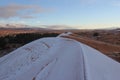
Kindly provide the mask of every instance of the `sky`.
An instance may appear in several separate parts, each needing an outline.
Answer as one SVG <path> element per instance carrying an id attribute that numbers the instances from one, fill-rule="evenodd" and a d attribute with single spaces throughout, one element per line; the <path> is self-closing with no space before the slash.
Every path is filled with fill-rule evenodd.
<path id="1" fill-rule="evenodd" d="M 23 24 L 34 26 L 44 27 L 47 28 L 66 29 L 89 29 L 108 28 L 112 28 L 116 27 L 120 28 L 120 0 L 1 0 L 0 5 L 0 23 L 9 23 L 16 24 L 14 23 Z"/>

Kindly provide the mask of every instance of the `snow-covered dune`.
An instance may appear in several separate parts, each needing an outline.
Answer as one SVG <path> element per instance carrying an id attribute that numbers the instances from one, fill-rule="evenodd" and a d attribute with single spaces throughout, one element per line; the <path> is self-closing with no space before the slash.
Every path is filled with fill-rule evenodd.
<path id="1" fill-rule="evenodd" d="M 90 47 L 75 40 L 66 38 L 63 38 L 59 36 L 60 37 L 47 38 L 39 39 L 28 44 L 16 50 L 1 58 L 0 59 L 0 80 L 119 80 L 120 78 L 120 63 L 117 62 L 100 53 L 100 52 Z"/>

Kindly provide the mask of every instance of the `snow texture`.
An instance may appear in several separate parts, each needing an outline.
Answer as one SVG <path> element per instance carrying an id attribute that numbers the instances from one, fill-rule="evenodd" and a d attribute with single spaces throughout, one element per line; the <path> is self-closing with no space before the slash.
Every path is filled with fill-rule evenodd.
<path id="1" fill-rule="evenodd" d="M 119 80 L 120 78 L 120 63 L 117 62 L 109 58 L 98 51 L 88 46 L 77 41 L 72 39 L 64 38 L 60 37 L 61 36 L 57 37 L 39 39 L 28 44 L 16 50 L 1 58 L 0 59 L 0 80 Z M 65 33 L 61 35 L 69 35 Z"/>

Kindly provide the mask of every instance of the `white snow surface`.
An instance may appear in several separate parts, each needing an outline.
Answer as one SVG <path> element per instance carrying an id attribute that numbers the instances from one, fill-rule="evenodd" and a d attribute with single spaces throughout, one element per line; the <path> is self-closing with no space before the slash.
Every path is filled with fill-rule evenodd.
<path id="1" fill-rule="evenodd" d="M 66 32 L 61 34 L 57 37 L 68 36 L 74 33 L 71 32 Z"/>
<path id="2" fill-rule="evenodd" d="M 16 50 L 1 58 L 0 59 L 0 80 L 120 80 L 120 63 L 117 62 L 109 58 L 98 51 L 90 47 L 75 40 L 66 38 L 58 37 L 50 37 L 52 38 L 47 38 L 39 39 L 28 44 Z"/>

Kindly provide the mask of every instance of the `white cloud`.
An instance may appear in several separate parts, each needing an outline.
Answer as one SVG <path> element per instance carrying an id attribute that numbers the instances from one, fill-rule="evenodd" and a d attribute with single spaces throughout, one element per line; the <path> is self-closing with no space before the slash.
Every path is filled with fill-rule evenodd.
<path id="1" fill-rule="evenodd" d="M 33 5 L 24 5 L 14 4 L 10 4 L 5 6 L 0 6 L 0 18 L 9 18 L 14 17 L 27 18 L 31 18 L 35 17 L 31 15 L 33 14 L 37 14 L 43 12 L 47 11 L 46 10 L 46 9 L 39 7 L 41 6 Z"/>
<path id="2" fill-rule="evenodd" d="M 81 4 L 85 5 L 89 5 L 94 4 L 100 1 L 98 0 L 80 0 Z"/>
<path id="3" fill-rule="evenodd" d="M 64 25 L 40 25 L 44 28 L 48 28 L 53 29 L 75 29 L 76 27 Z"/>
<path id="4" fill-rule="evenodd" d="M 120 1 L 116 0 L 115 0 L 111 2 L 112 6 L 117 6 L 118 7 L 119 6 L 120 8 Z"/>

